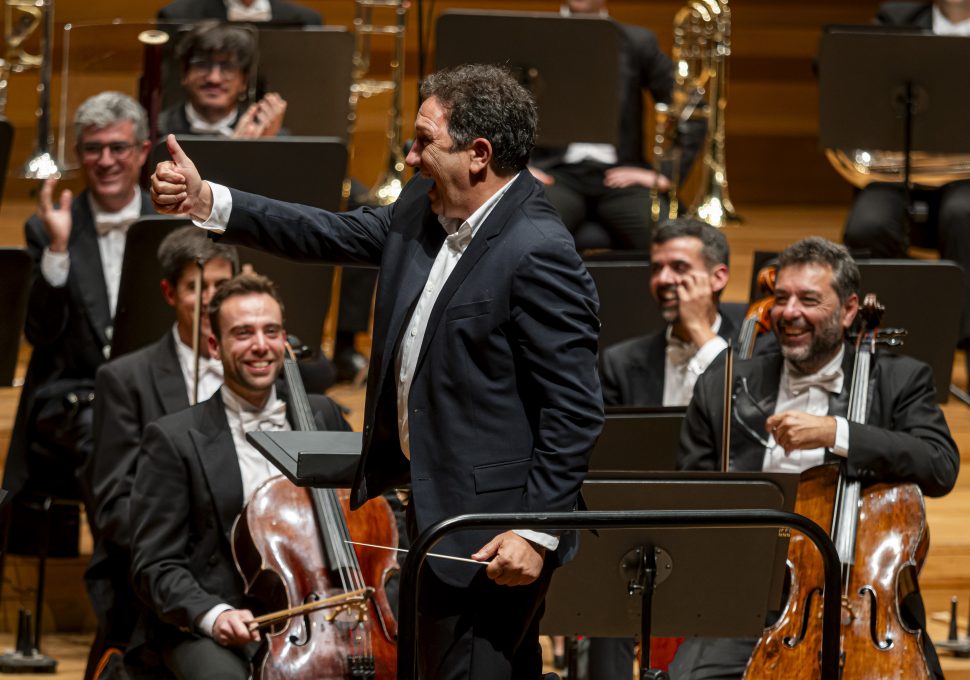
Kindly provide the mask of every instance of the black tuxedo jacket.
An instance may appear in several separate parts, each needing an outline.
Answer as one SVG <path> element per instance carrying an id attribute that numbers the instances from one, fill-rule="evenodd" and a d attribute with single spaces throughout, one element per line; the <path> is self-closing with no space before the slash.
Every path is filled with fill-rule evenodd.
<path id="1" fill-rule="evenodd" d="M 335 214 L 303 206 L 281 203 L 233 190 L 227 240 L 295 258 L 380 264 L 371 361 L 368 379 L 362 456 L 352 497 L 355 506 L 410 477 L 417 530 L 458 514 L 474 512 L 570 511 L 575 506 L 592 447 L 603 425 L 602 401 L 595 363 L 598 327 L 596 289 L 559 217 L 543 197 L 541 185 L 525 170 L 517 177 L 476 234 L 441 291 L 429 317 L 410 392 L 408 419 L 412 457 L 409 466 L 399 444 L 394 365 L 399 343 L 445 235 L 426 195 L 432 180 L 419 177 L 408 184 L 394 205 Z M 439 545 L 442 552 L 468 557 L 496 533 L 478 531 L 449 536 Z M 438 559 L 432 568 L 454 586 L 468 583 L 478 568 Z M 574 537 L 561 540 L 559 559 L 567 557 Z"/>
<path id="2" fill-rule="evenodd" d="M 97 369 L 105 360 L 109 349 L 112 322 L 100 253 L 87 191 L 79 194 L 71 203 L 72 229 L 69 241 L 70 269 L 66 285 L 59 288 L 50 286 L 40 271 L 40 259 L 49 242 L 40 219 L 35 214 L 25 225 L 27 248 L 35 264 L 29 294 L 25 334 L 33 349 L 20 399 L 5 470 L 4 487 L 14 493 L 23 487 L 29 475 L 27 448 L 30 437 L 27 421 L 38 389 L 60 380 L 88 380 L 93 383 Z M 142 192 L 142 215 L 154 212 L 147 192 Z"/>
<path id="3" fill-rule="evenodd" d="M 157 19 L 163 22 L 187 22 L 208 19 L 227 20 L 227 10 L 224 0 L 175 0 L 158 10 Z M 270 0 L 271 12 L 272 19 L 269 23 L 310 25 L 323 25 L 323 17 L 317 12 L 308 8 L 281 0 Z"/>
<path id="4" fill-rule="evenodd" d="M 230 544 L 232 524 L 244 505 L 242 478 L 221 395 L 218 391 L 211 399 L 148 424 L 143 438 L 131 497 L 132 553 L 132 580 L 136 590 L 149 609 L 140 621 L 132 642 L 133 647 L 147 640 L 162 646 L 173 644 L 193 630 L 200 616 L 223 601 L 237 608 L 250 605 L 244 594 L 244 583 L 235 568 Z M 326 397 L 311 395 L 310 400 L 318 430 L 349 430 L 336 405 Z M 279 397 L 285 399 L 287 394 L 277 387 Z"/>
<path id="5" fill-rule="evenodd" d="M 629 339 L 605 349 L 601 355 L 601 375 L 604 403 L 608 405 L 641 406 L 662 406 L 665 380 L 666 333 L 665 329 L 656 333 Z M 717 335 L 737 343 L 743 315 L 743 305 L 721 304 L 720 310 L 722 322 Z"/>
<path id="6" fill-rule="evenodd" d="M 880 5 L 876 19 L 876 23 L 893 26 L 909 26 L 927 29 L 932 29 L 932 3 L 928 2 L 887 2 Z"/>
<path id="7" fill-rule="evenodd" d="M 865 482 L 915 482 L 929 496 L 943 496 L 954 486 L 959 468 L 959 453 L 936 401 L 930 366 L 911 358 L 884 352 L 878 354 L 871 371 L 869 412 L 865 424 L 849 422 L 848 474 Z M 731 429 L 732 470 L 761 470 L 765 449 L 746 429 L 766 439 L 765 419 L 774 412 L 783 362 L 782 355 L 775 353 L 735 363 L 733 391 L 736 415 L 749 427 L 742 427 L 735 420 Z M 720 361 L 699 378 L 682 430 L 677 466 L 682 469 L 714 470 L 719 466 L 722 435 L 724 365 Z M 846 377 L 842 394 L 831 396 L 829 413 L 837 416 L 846 414 L 855 351 L 847 344 L 843 366 Z"/>

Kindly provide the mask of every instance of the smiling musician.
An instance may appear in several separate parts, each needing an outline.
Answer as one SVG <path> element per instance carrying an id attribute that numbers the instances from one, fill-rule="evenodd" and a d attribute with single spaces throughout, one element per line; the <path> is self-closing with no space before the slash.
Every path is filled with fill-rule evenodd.
<path id="1" fill-rule="evenodd" d="M 844 247 L 813 236 L 789 246 L 780 254 L 771 322 L 781 351 L 735 363 L 733 381 L 735 417 L 731 431 L 731 469 L 799 472 L 832 460 L 846 459 L 850 476 L 866 482 L 914 482 L 928 496 L 942 496 L 951 490 L 957 478 L 960 457 L 937 402 L 929 366 L 907 356 L 877 353 L 871 373 L 870 411 L 866 423 L 849 422 L 846 417 L 855 350 L 843 338 L 859 311 L 860 271 Z M 718 364 L 700 377 L 682 429 L 678 466 L 683 469 L 717 470 L 721 450 L 724 368 Z M 751 640 L 693 639 L 682 644 L 671 670 L 673 678 L 741 677 L 755 641 Z M 914 588 L 902 601 L 902 617 L 911 628 L 923 630 L 921 641 L 930 669 L 942 678 L 934 648 L 926 633 L 922 600 L 914 580 Z"/>

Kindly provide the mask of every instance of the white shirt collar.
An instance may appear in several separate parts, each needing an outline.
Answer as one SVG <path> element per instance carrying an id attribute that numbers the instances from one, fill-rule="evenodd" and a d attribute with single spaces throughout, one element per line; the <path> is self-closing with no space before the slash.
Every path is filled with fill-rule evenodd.
<path id="1" fill-rule="evenodd" d="M 937 5 L 932 5 L 932 30 L 934 34 L 950 36 L 970 36 L 970 19 L 968 19 L 954 23 L 947 19 Z"/>
<path id="2" fill-rule="evenodd" d="M 134 186 L 134 197 L 122 208 L 115 212 L 109 212 L 100 207 L 92 193 L 88 192 L 88 199 L 93 219 L 100 235 L 106 226 L 108 230 L 116 228 L 125 233 L 130 225 L 141 217 L 142 200 L 141 192 Z"/>
<path id="3" fill-rule="evenodd" d="M 223 385 L 223 368 L 221 360 L 209 357 L 202 353 L 199 358 L 199 380 L 198 403 L 210 398 Z M 178 331 L 177 323 L 172 326 L 172 332 L 182 376 L 184 380 L 189 403 L 193 403 L 193 389 L 195 378 L 194 354 L 191 346 L 183 342 Z"/>
<path id="4" fill-rule="evenodd" d="M 269 0 L 256 0 L 248 7 L 239 0 L 225 0 L 227 12 L 227 19 L 230 21 L 244 21 L 261 22 L 270 21 L 272 18 L 271 6 Z"/>
<path id="5" fill-rule="evenodd" d="M 464 221 L 457 218 L 448 218 L 438 215 L 438 220 L 442 227 L 449 236 L 457 234 L 461 229 L 466 227 L 469 234 L 468 240 L 475 235 L 482 224 L 519 174 L 517 172 L 508 182 L 501 187 Z"/>
<path id="6" fill-rule="evenodd" d="M 203 118 L 194 108 L 191 103 L 185 103 L 185 113 L 192 132 L 198 134 L 210 134 L 231 137 L 234 131 L 234 125 L 238 116 L 238 111 L 233 111 L 225 117 L 214 122 L 210 122 Z"/>

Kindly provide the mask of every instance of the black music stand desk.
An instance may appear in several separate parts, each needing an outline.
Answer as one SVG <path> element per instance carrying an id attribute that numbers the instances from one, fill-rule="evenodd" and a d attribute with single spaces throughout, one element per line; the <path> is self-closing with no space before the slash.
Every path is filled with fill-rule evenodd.
<path id="1" fill-rule="evenodd" d="M 598 637 L 695 636 L 724 637 L 757 636 L 762 633 L 768 610 L 779 609 L 789 534 L 776 527 L 752 528 L 707 527 L 600 530 L 597 534 L 583 533 L 578 557 L 558 570 L 546 599 L 546 612 L 541 624 L 541 633 Z M 678 473 L 641 480 L 593 480 L 585 482 L 582 493 L 590 510 L 647 510 L 770 509 L 792 511 L 799 476 L 762 473 Z M 641 580 L 646 566 L 653 566 L 653 590 L 649 593 Z"/>
<path id="2" fill-rule="evenodd" d="M 318 488 L 346 488 L 352 486 L 359 461 L 362 444 L 362 434 L 355 432 L 305 431 L 270 432 L 247 432 L 247 440 L 291 481 L 298 486 L 310 486 Z"/>
<path id="3" fill-rule="evenodd" d="M 444 11 L 436 21 L 436 65 L 437 69 L 468 63 L 483 63 L 507 66 L 535 96 L 539 114 L 538 146 L 563 146 L 573 142 L 617 144 L 619 109 L 619 59 L 622 35 L 618 25 L 610 19 L 595 17 L 564 17 L 557 13 L 466 11 Z"/>
<path id="4" fill-rule="evenodd" d="M 593 449 L 587 479 L 615 479 L 624 478 L 631 474 L 658 471 L 674 471 L 681 430 L 687 408 L 677 407 L 641 407 L 607 406 L 604 427 Z"/>
<path id="5" fill-rule="evenodd" d="M 21 336 L 26 318 L 30 279 L 33 268 L 33 262 L 28 252 L 20 248 L 0 248 L 0 307 L 5 311 L 5 320 L 0 329 L 0 386 L 9 386 L 13 384 L 19 353 Z"/>

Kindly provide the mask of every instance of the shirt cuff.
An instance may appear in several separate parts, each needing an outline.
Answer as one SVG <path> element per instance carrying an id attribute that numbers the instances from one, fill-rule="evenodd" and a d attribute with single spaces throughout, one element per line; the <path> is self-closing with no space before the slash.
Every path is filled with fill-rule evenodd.
<path id="1" fill-rule="evenodd" d="M 204 221 L 192 220 L 195 225 L 202 228 L 219 234 L 224 233 L 227 227 L 232 207 L 232 200 L 230 191 L 226 186 L 212 182 L 208 182 L 212 193 L 212 210 L 208 218 Z"/>
<path id="2" fill-rule="evenodd" d="M 555 551 L 559 543 L 559 537 L 544 533 L 525 529 L 523 530 L 514 530 L 514 533 L 529 541 L 545 548 L 549 551 Z"/>
<path id="3" fill-rule="evenodd" d="M 698 376 L 704 373 L 710 365 L 720 354 L 723 350 L 727 348 L 727 343 L 725 339 L 719 336 L 715 336 L 704 344 L 691 359 L 688 364 L 688 370 Z"/>
<path id="4" fill-rule="evenodd" d="M 217 618 L 224 612 L 233 609 L 231 605 L 223 603 L 213 607 L 200 618 L 197 624 L 198 631 L 209 638 L 213 638 L 213 629 Z"/>
<path id="5" fill-rule="evenodd" d="M 44 278 L 50 286 L 57 288 L 65 286 L 68 278 L 70 267 L 70 255 L 68 251 L 62 252 L 53 252 L 49 248 L 45 248 L 41 256 L 40 265 L 41 272 Z"/>
<path id="6" fill-rule="evenodd" d="M 849 426 L 845 417 L 839 416 L 834 416 L 836 421 L 836 439 L 835 446 L 831 449 L 834 454 L 844 458 L 848 457 L 849 449 Z"/>

